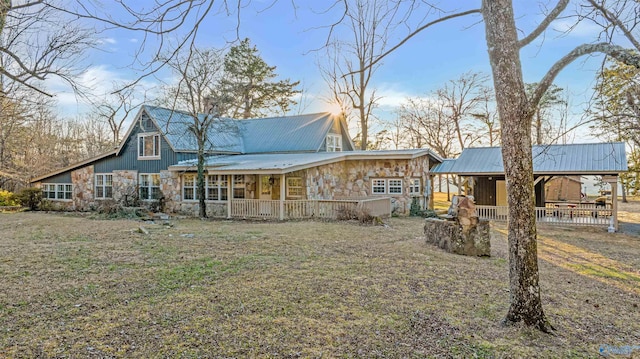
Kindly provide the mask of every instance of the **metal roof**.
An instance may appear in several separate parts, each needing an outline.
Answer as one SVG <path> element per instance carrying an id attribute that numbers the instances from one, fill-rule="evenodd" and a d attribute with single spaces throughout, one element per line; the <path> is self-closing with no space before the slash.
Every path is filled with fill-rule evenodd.
<path id="1" fill-rule="evenodd" d="M 196 151 L 198 147 L 195 137 L 189 128 L 193 124 L 193 120 L 189 114 L 180 111 L 145 105 L 144 109 L 164 135 L 166 139 L 175 151 Z M 237 124 L 236 120 L 225 118 L 218 119 L 209 127 L 207 135 L 208 143 L 205 150 L 214 151 L 242 153 L 244 148 Z M 204 114 L 200 114 L 199 117 L 204 120 Z"/>
<path id="2" fill-rule="evenodd" d="M 367 151 L 324 152 L 304 153 L 272 153 L 210 156 L 206 160 L 206 166 L 209 172 L 225 172 L 240 173 L 245 172 L 286 173 L 324 164 L 348 160 L 389 159 L 411 159 L 427 155 L 439 161 L 439 157 L 434 157 L 433 151 L 426 149 L 414 149 L 410 150 Z M 170 167 L 170 170 L 188 170 L 195 169 L 197 160 L 187 160 Z"/>
<path id="3" fill-rule="evenodd" d="M 617 174 L 628 170 L 624 143 L 618 142 L 605 143 L 537 145 L 532 147 L 533 161 L 533 173 L 538 174 Z M 439 174 L 482 175 L 496 175 L 504 173 L 502 154 L 500 147 L 486 147 L 482 148 L 466 148 L 456 160 L 446 160 L 434 168 L 430 173 Z"/>
<path id="4" fill-rule="evenodd" d="M 208 131 L 208 142 L 207 150 L 212 151 L 238 153 L 295 152 L 308 151 L 317 151 L 321 146 L 329 130 L 333 124 L 334 118 L 330 113 L 316 113 L 316 114 L 237 120 L 226 118 L 221 118 L 215 121 Z M 143 108 L 156 124 L 167 140 L 175 151 L 197 151 L 197 141 L 189 129 L 193 122 L 189 114 L 180 111 L 146 105 Z M 200 113 L 200 117 L 206 116 Z"/>
<path id="5" fill-rule="evenodd" d="M 244 144 L 244 153 L 288 152 L 305 151 L 318 151 L 334 121 L 333 115 L 326 113 L 317 113 L 315 114 L 281 117 L 276 117 L 260 119 L 237 120 L 242 129 L 242 136 Z"/>

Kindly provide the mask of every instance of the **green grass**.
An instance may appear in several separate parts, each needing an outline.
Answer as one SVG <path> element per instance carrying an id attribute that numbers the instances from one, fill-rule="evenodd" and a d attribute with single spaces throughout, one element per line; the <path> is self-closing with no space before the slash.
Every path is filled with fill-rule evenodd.
<path id="1" fill-rule="evenodd" d="M 640 243 L 635 238 L 615 235 L 615 251 L 606 245 L 605 233 L 575 230 L 571 236 L 561 237 L 562 231 L 542 230 L 542 234 L 556 239 L 541 241 L 540 250 L 548 255 L 540 263 L 544 306 L 558 333 L 550 336 L 522 326 L 504 327 L 499 324 L 508 307 L 508 266 L 503 228 L 494 232 L 492 258 L 471 258 L 448 254 L 423 242 L 421 218 L 393 218 L 387 227 L 372 227 L 351 223 L 305 222 L 277 223 L 185 220 L 175 221 L 173 227 L 143 224 L 151 234 L 138 233 L 139 222 L 123 220 L 100 220 L 36 213 L 20 213 L 0 216 L 0 272 L 4 281 L 0 295 L 0 357 L 250 357 L 407 358 L 449 357 L 472 358 L 527 357 L 597 357 L 599 344 L 635 345 L 640 327 L 640 311 L 633 304 L 638 302 L 638 294 L 628 291 L 639 283 L 630 273 L 639 269 Z M 547 246 L 551 245 L 569 258 L 600 258 L 593 274 L 583 262 L 581 267 L 562 265 Z"/>

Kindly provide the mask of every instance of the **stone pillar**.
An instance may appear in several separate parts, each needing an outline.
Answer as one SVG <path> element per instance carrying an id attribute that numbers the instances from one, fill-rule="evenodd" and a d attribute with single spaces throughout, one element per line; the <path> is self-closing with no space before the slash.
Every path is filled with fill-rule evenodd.
<path id="1" fill-rule="evenodd" d="M 72 201 L 73 199 L 73 209 L 81 211 L 89 210 L 92 205 L 95 205 L 94 192 L 94 165 L 86 166 L 71 172 L 71 176 L 73 188 Z"/>

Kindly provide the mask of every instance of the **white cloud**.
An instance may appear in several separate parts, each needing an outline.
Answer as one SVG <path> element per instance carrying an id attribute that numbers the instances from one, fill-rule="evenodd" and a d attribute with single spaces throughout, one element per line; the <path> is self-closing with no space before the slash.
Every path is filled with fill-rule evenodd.
<path id="1" fill-rule="evenodd" d="M 130 40 L 129 38 L 129 42 L 134 43 L 138 43 L 139 40 L 135 38 L 131 38 Z"/>
<path id="2" fill-rule="evenodd" d="M 117 40 L 113 38 L 101 38 L 103 39 L 99 39 L 98 42 L 100 44 L 110 44 L 112 45 L 117 44 Z"/>
<path id="3" fill-rule="evenodd" d="M 563 36 L 586 37 L 593 37 L 598 35 L 602 31 L 602 27 L 598 26 L 598 25 L 591 22 L 584 21 L 576 22 L 575 19 L 568 18 L 564 19 L 557 20 L 552 23 L 552 28 L 553 30 L 563 34 Z"/>
<path id="4" fill-rule="evenodd" d="M 400 88 L 397 84 L 386 83 L 377 87 L 376 92 L 376 96 L 381 98 L 377 102 L 380 107 L 383 108 L 392 109 L 398 107 L 401 103 L 405 102 L 408 97 L 413 97 L 418 96 L 418 94 L 412 93 Z"/>

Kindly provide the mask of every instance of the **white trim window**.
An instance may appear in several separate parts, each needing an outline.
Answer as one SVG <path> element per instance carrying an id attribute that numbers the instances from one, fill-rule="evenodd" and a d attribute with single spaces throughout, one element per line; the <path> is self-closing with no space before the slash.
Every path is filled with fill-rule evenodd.
<path id="1" fill-rule="evenodd" d="M 286 177 L 286 198 L 302 198 L 304 194 L 303 182 L 301 177 Z"/>
<path id="2" fill-rule="evenodd" d="M 372 179 L 371 184 L 372 194 L 403 195 L 403 179 L 388 178 L 390 179 L 379 179 Z"/>
<path id="3" fill-rule="evenodd" d="M 228 200 L 228 175 L 207 175 L 207 200 Z"/>
<path id="4" fill-rule="evenodd" d="M 197 189 L 197 174 L 184 174 L 182 178 L 183 178 L 183 200 L 198 200 Z"/>
<path id="5" fill-rule="evenodd" d="M 141 200 L 156 200 L 161 198 L 160 185 L 160 174 L 139 174 L 139 196 Z"/>
<path id="6" fill-rule="evenodd" d="M 342 138 L 340 135 L 334 134 L 328 134 L 326 138 L 326 151 L 329 152 L 341 152 L 342 150 Z"/>
<path id="7" fill-rule="evenodd" d="M 41 185 L 43 197 L 44 199 L 55 200 L 72 200 L 73 188 L 72 184 L 57 184 L 45 183 Z"/>
<path id="8" fill-rule="evenodd" d="M 384 179 L 373 179 L 372 182 L 372 193 L 375 194 L 385 194 L 386 192 L 386 180 Z"/>
<path id="9" fill-rule="evenodd" d="M 388 179 L 387 184 L 388 182 L 387 192 L 390 194 L 402 194 L 403 192 L 403 180 L 401 179 Z"/>
<path id="10" fill-rule="evenodd" d="M 228 196 L 228 175 L 205 175 L 205 199 L 210 201 L 227 200 Z M 182 198 L 186 201 L 193 201 L 200 200 L 197 191 L 197 174 L 193 173 L 189 173 L 182 176 Z M 244 182 L 242 185 L 242 197 L 233 197 L 236 198 L 244 198 Z M 244 181 L 244 176 L 240 176 L 243 183 Z M 234 195 L 235 193 L 235 187 L 234 189 Z"/>
<path id="11" fill-rule="evenodd" d="M 151 159 L 160 159 L 160 152 L 161 144 L 160 135 L 157 133 L 139 133 L 138 136 L 138 159 L 142 160 Z"/>
<path id="12" fill-rule="evenodd" d="M 96 199 L 111 199 L 113 196 L 113 174 L 95 174 L 95 193 L 94 195 Z"/>
<path id="13" fill-rule="evenodd" d="M 419 178 L 411 178 L 409 184 L 409 191 L 410 195 L 415 196 L 419 196 L 421 191 L 421 179 Z"/>
<path id="14" fill-rule="evenodd" d="M 234 175 L 233 178 L 233 198 L 236 199 L 244 199 L 245 197 L 245 191 L 246 187 L 244 175 Z"/>

